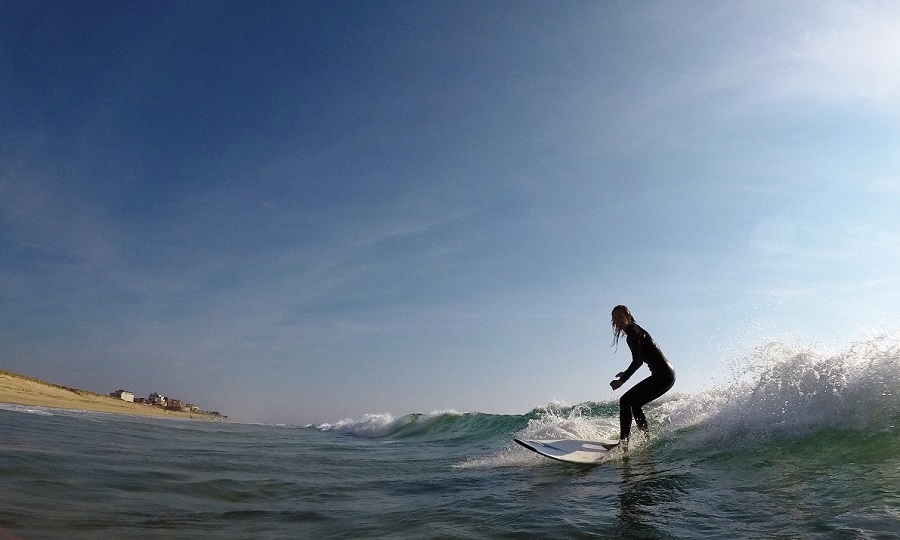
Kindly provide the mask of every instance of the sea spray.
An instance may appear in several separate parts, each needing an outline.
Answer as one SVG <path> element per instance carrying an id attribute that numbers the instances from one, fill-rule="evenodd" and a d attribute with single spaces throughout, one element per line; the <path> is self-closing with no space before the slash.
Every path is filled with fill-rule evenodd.
<path id="1" fill-rule="evenodd" d="M 324 423 L 314 427 L 321 431 L 350 434 L 362 437 L 378 437 L 385 436 L 393 432 L 405 422 L 410 420 L 408 416 L 400 419 L 395 419 L 390 413 L 370 414 L 365 415 L 360 419 L 352 419 L 348 418 L 332 423 Z"/>
<path id="2" fill-rule="evenodd" d="M 900 348 L 896 337 L 885 335 L 850 344 L 844 351 L 821 351 L 810 345 L 773 342 L 758 346 L 746 357 L 739 360 L 735 378 L 728 384 L 690 396 L 683 400 L 663 404 L 675 429 L 689 431 L 702 444 L 724 444 L 765 446 L 774 438 L 799 439 L 822 430 L 842 430 L 864 434 L 895 429 L 900 414 Z"/>

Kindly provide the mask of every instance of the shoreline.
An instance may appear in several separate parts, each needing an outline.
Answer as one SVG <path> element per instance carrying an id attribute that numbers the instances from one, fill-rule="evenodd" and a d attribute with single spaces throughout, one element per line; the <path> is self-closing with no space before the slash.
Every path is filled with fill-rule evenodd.
<path id="1" fill-rule="evenodd" d="M 129 402 L 106 395 L 98 394 L 90 391 L 66 387 L 0 369 L 0 403 L 95 412 L 112 413 L 164 418 L 209 421 L 226 421 L 226 417 L 194 412 L 172 411 L 156 406 Z"/>

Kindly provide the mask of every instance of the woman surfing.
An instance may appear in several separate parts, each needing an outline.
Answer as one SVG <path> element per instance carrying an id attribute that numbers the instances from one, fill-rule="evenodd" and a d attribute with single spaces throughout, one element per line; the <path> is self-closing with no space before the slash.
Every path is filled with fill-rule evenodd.
<path id="1" fill-rule="evenodd" d="M 632 362 L 625 371 L 617 374 L 615 379 L 609 383 L 614 391 L 622 386 L 642 364 L 646 363 L 651 373 L 648 377 L 635 385 L 620 398 L 620 438 L 617 444 L 609 445 L 609 449 L 618 446 L 626 450 L 633 418 L 640 430 L 649 436 L 648 423 L 641 407 L 658 398 L 671 389 L 675 381 L 675 371 L 651 336 L 637 324 L 629 309 L 623 305 L 618 305 L 612 311 L 612 326 L 614 330 L 614 345 L 618 345 L 619 338 L 625 334 L 627 344 L 632 354 Z"/>

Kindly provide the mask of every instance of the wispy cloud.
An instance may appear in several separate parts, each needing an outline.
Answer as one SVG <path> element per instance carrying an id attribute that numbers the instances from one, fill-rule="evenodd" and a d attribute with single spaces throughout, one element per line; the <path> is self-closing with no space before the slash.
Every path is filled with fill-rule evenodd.
<path id="1" fill-rule="evenodd" d="M 833 2 L 825 5 L 827 17 L 821 17 L 817 26 L 804 33 L 786 52 L 786 66 L 792 73 L 782 78 L 782 91 L 808 95 L 831 100 L 872 102 L 900 113 L 900 45 L 900 5 L 893 2 L 867 2 L 857 3 Z"/>
<path id="2" fill-rule="evenodd" d="M 871 3 L 814 2 L 794 5 L 791 10 L 773 8 L 759 12 L 736 28 L 746 9 L 739 4 L 719 4 L 707 15 L 722 26 L 699 26 L 698 35 L 668 32 L 669 22 L 660 24 L 660 35 L 655 45 L 660 48 L 650 64 L 618 94 L 609 94 L 603 105 L 603 124 L 611 127 L 601 145 L 615 145 L 625 150 L 632 150 L 649 141 L 685 142 L 732 125 L 736 121 L 759 121 L 760 115 L 771 115 L 787 106 L 841 103 L 858 103 L 896 114 L 900 112 L 900 43 L 897 36 L 900 25 L 900 5 L 889 2 Z M 715 50 L 717 54 L 710 54 L 703 47 Z"/>

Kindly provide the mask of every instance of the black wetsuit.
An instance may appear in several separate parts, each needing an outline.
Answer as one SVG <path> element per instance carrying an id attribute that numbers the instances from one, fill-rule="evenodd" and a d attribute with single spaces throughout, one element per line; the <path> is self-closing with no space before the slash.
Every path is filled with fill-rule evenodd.
<path id="1" fill-rule="evenodd" d="M 619 373 L 619 378 L 624 384 L 643 363 L 647 364 L 651 372 L 650 376 L 637 384 L 625 393 L 620 400 L 620 439 L 628 439 L 633 416 L 640 430 L 647 430 L 647 421 L 642 410 L 643 406 L 661 396 L 673 386 L 675 381 L 675 373 L 673 368 L 650 335 L 638 325 L 633 323 L 625 331 L 628 346 L 632 353 L 632 362 L 625 372 Z"/>

